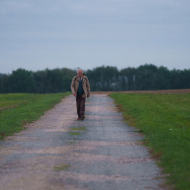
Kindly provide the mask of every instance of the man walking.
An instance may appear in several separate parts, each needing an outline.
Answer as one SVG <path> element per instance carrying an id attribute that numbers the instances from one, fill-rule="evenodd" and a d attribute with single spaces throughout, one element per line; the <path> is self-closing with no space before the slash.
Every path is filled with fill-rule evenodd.
<path id="1" fill-rule="evenodd" d="M 86 97 L 87 95 L 87 99 L 90 95 L 90 85 L 88 79 L 83 73 L 83 72 L 80 68 L 78 71 L 78 75 L 73 78 L 71 85 L 71 90 L 73 94 L 76 98 L 77 109 L 78 119 L 76 120 L 83 120 L 85 117 L 85 104 Z"/>

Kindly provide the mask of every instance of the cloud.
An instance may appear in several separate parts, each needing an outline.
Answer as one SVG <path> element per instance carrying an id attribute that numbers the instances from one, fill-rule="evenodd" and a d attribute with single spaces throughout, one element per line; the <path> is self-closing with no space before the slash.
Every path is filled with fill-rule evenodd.
<path id="1" fill-rule="evenodd" d="M 157 0 L 83 0 L 24 0 L 0 0 L 0 56 L 4 61 L 4 63 L 10 63 L 10 65 L 16 62 L 15 67 L 19 64 L 25 65 L 26 63 L 34 65 L 32 62 L 36 63 L 35 68 L 39 65 L 45 65 L 49 60 L 49 66 L 52 63 L 57 55 L 56 63 L 63 61 L 74 64 L 79 61 L 84 62 L 85 56 L 87 60 L 85 64 L 94 58 L 93 64 L 99 63 L 101 66 L 107 60 L 110 64 L 119 63 L 125 64 L 127 62 L 143 64 L 155 60 L 172 62 L 172 53 L 176 53 L 174 57 L 177 61 L 178 56 L 188 60 L 189 55 L 188 53 L 190 41 L 189 35 L 190 31 L 189 19 L 190 17 L 190 0 Z M 167 53 L 169 49 L 173 50 L 170 54 L 170 58 L 166 57 Z M 151 61 L 146 55 L 151 54 Z M 12 60 L 9 55 L 11 53 Z M 59 52 L 58 57 L 56 52 Z"/>
<path id="2" fill-rule="evenodd" d="M 11 14 L 21 14 L 23 13 L 28 15 L 45 14 L 58 14 L 61 16 L 67 15 L 70 16 L 74 16 L 74 15 L 90 17 L 91 16 L 95 16 L 98 18 L 104 15 L 109 19 L 109 16 L 122 19 L 126 18 L 127 19 L 138 19 L 151 17 L 152 18 L 161 18 L 172 15 L 183 12 L 183 13 L 188 11 L 190 7 L 190 2 L 187 0 L 166 0 L 168 1 L 162 0 L 157 1 L 147 0 L 97 0 L 96 1 L 90 0 L 82 0 L 78 1 L 74 0 L 58 0 L 54 1 L 50 0 L 39 0 L 41 1 L 33 0 L 34 1 L 26 0 L 14 0 L 9 1 L 5 0 L 1 0 L 0 9 L 0 15 Z"/>
<path id="3" fill-rule="evenodd" d="M 0 13 L 6 14 L 13 13 L 17 13 L 24 10 L 24 11 L 28 11 L 27 10 L 32 8 L 32 4 L 28 2 L 24 1 L 16 1 L 18 0 L 12 1 L 8 1 L 2 0 L 0 8 Z"/>

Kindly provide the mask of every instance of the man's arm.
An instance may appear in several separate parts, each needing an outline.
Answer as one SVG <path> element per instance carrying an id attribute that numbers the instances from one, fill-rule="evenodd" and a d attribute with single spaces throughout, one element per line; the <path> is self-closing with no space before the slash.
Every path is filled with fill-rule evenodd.
<path id="1" fill-rule="evenodd" d="M 75 89 L 75 81 L 76 75 L 72 80 L 71 86 L 71 90 L 74 96 L 76 96 Z"/>
<path id="2" fill-rule="evenodd" d="M 87 89 L 87 99 L 90 95 L 90 86 L 88 78 L 86 76 L 87 81 L 86 85 Z"/>

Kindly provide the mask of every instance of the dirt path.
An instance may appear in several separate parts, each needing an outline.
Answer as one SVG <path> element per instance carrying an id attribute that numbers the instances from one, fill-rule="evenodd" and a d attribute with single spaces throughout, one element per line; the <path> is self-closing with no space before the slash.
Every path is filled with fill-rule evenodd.
<path id="1" fill-rule="evenodd" d="M 123 190 L 162 189 L 162 184 L 164 181 L 164 177 L 159 169 L 151 158 L 145 146 L 140 146 L 140 141 L 143 137 L 139 135 L 135 132 L 135 128 L 127 126 L 123 121 L 121 113 L 117 112 L 112 99 L 102 93 L 98 95 L 92 95 L 88 100 L 86 104 L 86 117 L 84 121 L 76 121 L 76 106 L 73 96 L 66 97 L 62 102 L 49 111 L 39 120 L 27 126 L 27 129 L 10 137 L 5 141 L 0 141 L 0 190 L 57 190 L 61 189 L 74 190 L 88 190 Z"/>

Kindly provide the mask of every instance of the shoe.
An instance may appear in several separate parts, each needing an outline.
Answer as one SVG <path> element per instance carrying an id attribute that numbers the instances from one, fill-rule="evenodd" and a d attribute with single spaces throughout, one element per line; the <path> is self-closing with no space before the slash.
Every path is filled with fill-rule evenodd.
<path id="1" fill-rule="evenodd" d="M 77 121 L 78 120 L 80 120 L 82 119 L 78 117 Z"/>
<path id="2" fill-rule="evenodd" d="M 81 118 L 82 121 L 85 117 L 85 116 L 84 114 Z"/>

